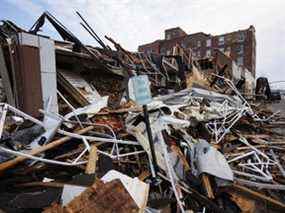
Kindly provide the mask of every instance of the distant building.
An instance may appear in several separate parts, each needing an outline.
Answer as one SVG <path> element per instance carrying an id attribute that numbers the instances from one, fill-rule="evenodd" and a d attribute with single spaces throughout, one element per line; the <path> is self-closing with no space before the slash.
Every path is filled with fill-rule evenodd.
<path id="1" fill-rule="evenodd" d="M 207 34 L 200 32 L 192 34 L 188 34 L 179 27 L 169 29 L 165 30 L 165 40 L 157 40 L 151 43 L 145 44 L 138 47 L 138 52 L 153 53 L 167 55 L 171 53 L 173 47 L 177 44 L 181 45 L 184 48 L 192 48 L 193 54 L 197 59 L 201 59 L 211 57 L 215 49 L 218 49 L 223 52 L 227 52 L 230 56 L 238 65 L 247 69 L 251 72 L 255 78 L 256 66 L 256 48 L 255 29 L 252 25 L 248 29 L 236 31 L 220 35 L 215 35 Z"/>

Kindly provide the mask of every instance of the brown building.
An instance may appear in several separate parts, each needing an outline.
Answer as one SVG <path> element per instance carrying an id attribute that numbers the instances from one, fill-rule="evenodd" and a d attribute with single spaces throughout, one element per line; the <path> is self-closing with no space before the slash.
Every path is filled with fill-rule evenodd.
<path id="1" fill-rule="evenodd" d="M 248 69 L 253 75 L 255 78 L 256 62 L 256 47 L 255 30 L 254 26 L 250 26 L 248 29 L 236 31 L 220 35 L 216 35 L 206 34 L 202 32 L 191 34 L 185 33 L 182 29 L 178 27 L 165 30 L 165 40 L 157 40 L 151 43 L 146 44 L 139 46 L 138 50 L 139 52 L 152 53 L 167 55 L 171 53 L 173 47 L 177 44 L 181 45 L 184 48 L 191 48 L 193 52 L 193 56 L 199 59 L 211 57 L 215 49 L 218 49 L 223 52 L 229 52 L 231 57 L 238 65 Z"/>

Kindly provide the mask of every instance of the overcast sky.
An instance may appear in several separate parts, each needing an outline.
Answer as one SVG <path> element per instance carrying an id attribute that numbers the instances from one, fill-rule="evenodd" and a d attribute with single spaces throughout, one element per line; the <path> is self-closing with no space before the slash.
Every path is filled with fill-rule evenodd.
<path id="1" fill-rule="evenodd" d="M 147 43 L 163 37 L 164 29 L 179 26 L 188 33 L 202 32 L 213 34 L 220 34 L 240 29 L 245 29 L 252 25 L 256 27 L 257 51 L 257 76 L 266 76 L 271 81 L 285 80 L 285 46 L 285 0 L 184 0 L 0 0 L 0 19 L 10 19 L 26 29 L 30 27 L 41 13 L 46 10 L 50 12 L 55 16 L 69 29 L 76 35 L 86 44 L 97 45 L 80 25 L 80 21 L 74 12 L 77 10 L 84 16 L 96 32 L 103 38 L 104 34 L 110 36 L 127 49 L 136 51 L 139 44 Z M 48 25 L 44 32 L 54 34 Z M 279 85 L 285 88 L 285 83 Z"/>

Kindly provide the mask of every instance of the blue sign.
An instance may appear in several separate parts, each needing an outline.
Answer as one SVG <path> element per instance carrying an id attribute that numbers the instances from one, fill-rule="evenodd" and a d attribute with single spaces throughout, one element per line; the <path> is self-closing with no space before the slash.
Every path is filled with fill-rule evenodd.
<path id="1" fill-rule="evenodd" d="M 150 83 L 147 75 L 142 75 L 138 76 L 130 77 L 128 85 L 130 98 L 134 100 L 136 103 L 140 105 L 144 105 L 149 104 L 152 100 L 152 98 L 150 88 Z"/>

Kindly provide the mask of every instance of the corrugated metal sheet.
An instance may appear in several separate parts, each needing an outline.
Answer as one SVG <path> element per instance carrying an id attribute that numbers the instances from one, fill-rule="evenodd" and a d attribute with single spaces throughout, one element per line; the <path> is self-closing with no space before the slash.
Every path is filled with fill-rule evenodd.
<path id="1" fill-rule="evenodd" d="M 35 47 L 39 47 L 39 45 L 38 36 L 33 35 L 28 33 L 26 33 L 22 32 L 24 33 L 20 33 L 18 34 L 19 38 L 19 41 L 20 45 L 30 46 Z"/>
<path id="2" fill-rule="evenodd" d="M 41 76 L 42 92 L 44 108 L 46 107 L 49 99 L 52 98 L 51 107 L 50 111 L 54 112 L 58 112 L 57 91 L 56 69 L 54 41 L 47 38 L 41 37 L 39 37 L 40 57 Z"/>

